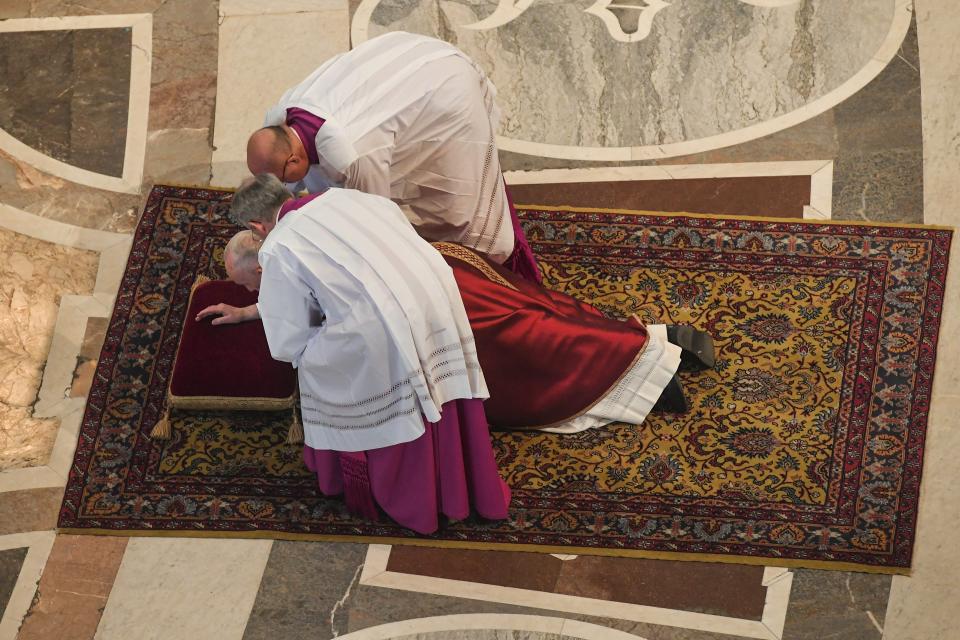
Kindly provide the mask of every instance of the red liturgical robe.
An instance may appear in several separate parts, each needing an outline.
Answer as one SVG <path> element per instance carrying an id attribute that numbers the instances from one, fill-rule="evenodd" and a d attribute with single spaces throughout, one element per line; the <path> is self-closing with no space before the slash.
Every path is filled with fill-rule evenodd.
<path id="1" fill-rule="evenodd" d="M 678 350 L 660 339 L 649 349 L 652 340 L 646 328 L 634 319 L 624 322 L 607 318 L 595 308 L 568 295 L 550 290 L 458 244 L 439 242 L 433 244 L 452 269 L 476 343 L 478 357 L 491 396 L 483 403 L 490 425 L 502 429 L 561 427 L 565 433 L 612 421 L 640 424 L 675 371 L 679 360 Z M 280 208 L 279 219 L 317 197 L 319 193 L 288 201 Z M 572 428 L 567 424 L 589 412 L 594 419 Z"/>
<path id="2" fill-rule="evenodd" d="M 489 423 L 498 428 L 544 427 L 568 421 L 587 411 L 614 387 L 644 352 L 649 340 L 646 329 L 638 323 L 611 320 L 592 307 L 565 294 L 544 288 L 458 245 L 447 243 L 434 243 L 454 272 L 477 345 L 478 356 L 491 396 L 484 404 Z"/>

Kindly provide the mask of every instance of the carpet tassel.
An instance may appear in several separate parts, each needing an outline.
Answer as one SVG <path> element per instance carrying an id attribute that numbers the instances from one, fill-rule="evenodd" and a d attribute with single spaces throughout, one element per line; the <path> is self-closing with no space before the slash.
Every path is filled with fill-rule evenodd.
<path id="1" fill-rule="evenodd" d="M 303 444 L 304 440 L 304 430 L 296 407 L 294 407 L 292 411 L 292 420 L 287 438 L 287 444 Z"/>
<path id="2" fill-rule="evenodd" d="M 150 437 L 155 440 L 167 440 L 171 438 L 172 432 L 169 410 L 165 410 L 161 417 L 150 432 Z"/>

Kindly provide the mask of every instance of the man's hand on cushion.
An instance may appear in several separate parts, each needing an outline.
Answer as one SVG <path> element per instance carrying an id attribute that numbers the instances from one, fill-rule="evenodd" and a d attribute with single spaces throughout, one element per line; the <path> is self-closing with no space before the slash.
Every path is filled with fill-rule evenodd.
<path id="1" fill-rule="evenodd" d="M 222 303 L 209 306 L 200 311 L 196 317 L 196 321 L 200 321 L 211 316 L 219 316 L 212 320 L 211 325 L 233 324 L 258 319 L 259 315 L 256 304 L 241 308 Z"/>

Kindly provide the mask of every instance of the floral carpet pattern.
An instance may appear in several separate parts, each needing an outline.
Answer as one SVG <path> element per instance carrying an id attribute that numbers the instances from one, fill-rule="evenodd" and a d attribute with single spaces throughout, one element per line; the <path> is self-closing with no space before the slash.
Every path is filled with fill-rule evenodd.
<path id="1" fill-rule="evenodd" d="M 615 424 L 571 436 L 517 432 L 493 434 L 498 463 L 514 494 L 510 519 L 502 522 L 457 521 L 426 540 L 384 519 L 374 524 L 350 517 L 340 499 L 320 496 L 297 448 L 284 444 L 289 414 L 202 412 L 175 415 L 172 440 L 154 443 L 147 435 L 160 414 L 191 286 L 198 274 L 223 278 L 222 247 L 237 229 L 226 219 L 229 192 L 157 186 L 152 192 L 138 230 L 90 396 L 60 517 L 62 528 L 104 532 L 157 532 L 172 535 L 239 535 L 343 537 L 490 548 L 505 545 L 526 549 L 642 556 L 683 553 L 705 558 L 821 566 L 857 566 L 899 572 L 910 566 L 937 338 L 951 232 L 939 229 L 524 207 L 520 217 L 545 271 L 545 284 L 588 301 L 615 318 L 636 314 L 650 322 L 691 323 L 715 336 L 718 364 L 713 371 L 681 374 L 692 411 L 682 415 L 653 415 L 641 426 Z"/>

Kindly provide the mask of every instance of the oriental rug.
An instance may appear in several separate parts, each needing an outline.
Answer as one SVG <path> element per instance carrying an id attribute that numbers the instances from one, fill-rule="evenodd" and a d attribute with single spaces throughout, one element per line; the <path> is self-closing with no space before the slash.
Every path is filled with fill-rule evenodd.
<path id="1" fill-rule="evenodd" d="M 612 317 L 636 314 L 651 322 L 691 323 L 715 336 L 719 364 L 714 371 L 682 376 L 693 409 L 686 415 L 654 415 L 639 427 L 619 424 L 568 436 L 523 432 L 492 434 L 499 465 L 514 494 L 510 518 L 502 522 L 461 521 L 451 524 L 424 538 L 384 520 L 375 524 L 350 517 L 340 499 L 320 496 L 297 448 L 285 444 L 288 415 L 211 412 L 177 416 L 171 441 L 153 442 L 147 435 L 161 413 L 191 285 L 199 274 L 223 278 L 222 247 L 237 229 L 226 217 L 230 192 L 159 186 L 151 193 L 136 234 L 89 398 L 58 525 L 76 532 L 142 535 L 207 535 L 359 541 L 687 559 L 903 572 L 910 566 L 935 356 L 951 233 L 943 229 L 535 207 L 524 207 L 521 216 L 532 246 L 542 261 L 547 285 L 591 302 Z"/>

